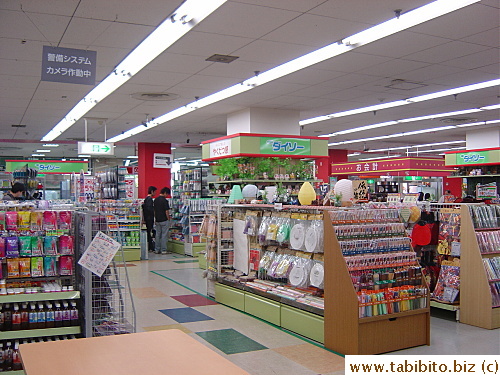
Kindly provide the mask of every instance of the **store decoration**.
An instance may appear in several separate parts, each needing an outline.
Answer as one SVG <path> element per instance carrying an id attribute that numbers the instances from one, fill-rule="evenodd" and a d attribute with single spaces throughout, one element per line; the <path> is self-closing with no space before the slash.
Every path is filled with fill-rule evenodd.
<path id="1" fill-rule="evenodd" d="M 266 186 L 264 189 L 265 193 L 265 197 L 268 203 L 274 202 L 277 196 L 277 186 Z"/>
<path id="2" fill-rule="evenodd" d="M 400 210 L 399 214 L 401 218 L 404 222 L 408 222 L 411 215 L 411 211 L 409 207 L 404 207 Z"/>
<path id="3" fill-rule="evenodd" d="M 420 219 L 421 213 L 421 211 L 419 207 L 415 206 L 411 206 L 410 208 L 411 214 L 408 221 L 411 223 L 415 223 L 416 222 Z"/>
<path id="4" fill-rule="evenodd" d="M 252 184 L 248 184 L 250 185 L 246 185 L 242 190 L 242 194 L 245 199 L 256 199 L 259 191 L 257 186 Z"/>
<path id="5" fill-rule="evenodd" d="M 311 205 L 312 201 L 316 199 L 316 193 L 313 187 L 310 183 L 306 181 L 302 185 L 299 191 L 298 198 L 299 201 L 301 205 Z"/>
<path id="6" fill-rule="evenodd" d="M 244 198 L 241 189 L 240 185 L 235 185 L 231 190 L 230 197 L 229 195 L 228 202 L 229 204 L 233 204 L 237 201 L 245 199 Z"/>
<path id="7" fill-rule="evenodd" d="M 351 201 L 354 199 L 354 195 L 353 184 L 351 180 L 345 179 L 341 179 L 335 184 L 334 189 L 335 194 L 341 194 L 342 196 L 342 202 Z"/>

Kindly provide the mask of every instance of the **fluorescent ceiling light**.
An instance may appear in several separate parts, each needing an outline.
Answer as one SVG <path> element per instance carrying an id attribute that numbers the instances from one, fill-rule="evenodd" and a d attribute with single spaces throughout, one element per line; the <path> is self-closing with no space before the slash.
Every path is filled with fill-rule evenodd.
<path id="1" fill-rule="evenodd" d="M 131 159 L 138 159 L 138 156 L 132 155 L 131 156 L 127 156 L 126 158 Z"/>
<path id="2" fill-rule="evenodd" d="M 35 152 L 40 153 L 47 153 L 51 152 L 51 150 L 39 149 L 40 150 L 35 150 Z"/>
<path id="3" fill-rule="evenodd" d="M 180 160 L 184 160 L 188 158 L 184 157 L 179 157 L 181 158 L 176 158 L 176 161 Z"/>
<path id="4" fill-rule="evenodd" d="M 457 150 L 466 149 L 466 147 L 456 147 L 454 148 L 450 148 L 434 149 L 419 151 L 413 151 L 407 153 L 409 154 L 413 154 L 428 153 L 439 152 Z"/>
<path id="5" fill-rule="evenodd" d="M 306 125 L 321 121 L 330 120 L 328 119 L 343 117 L 351 115 L 364 113 L 383 109 L 396 107 L 413 103 L 439 98 L 460 93 L 472 91 L 486 88 L 500 85 L 500 79 L 493 80 L 477 83 L 428 94 L 397 101 L 349 110 L 330 114 L 299 121 L 299 125 Z M 483 110 L 497 109 L 488 107 L 496 107 L 497 105 L 493 106 L 485 107 L 480 108 Z"/>
<path id="6" fill-rule="evenodd" d="M 138 72 L 209 15 L 228 0 L 187 0 L 164 21 L 125 58 L 118 65 L 105 79 L 85 96 L 48 134 L 43 137 L 41 141 L 51 141 L 59 136 L 101 101 L 126 82 Z"/>
<path id="7" fill-rule="evenodd" d="M 491 120 L 489 121 L 485 121 L 472 123 L 456 125 L 459 128 L 470 127 L 475 126 L 488 125 L 498 123 L 500 122 L 500 120 Z"/>
<path id="8" fill-rule="evenodd" d="M 124 162 L 124 166 L 129 166 L 130 162 L 130 159 L 126 159 Z"/>
<path id="9" fill-rule="evenodd" d="M 401 154 L 397 154 L 397 155 L 384 156 L 378 157 L 367 158 L 357 159 L 360 161 L 376 160 L 379 159 L 394 158 L 403 156 Z"/>
<path id="10" fill-rule="evenodd" d="M 500 109 L 500 104 L 496 104 L 494 105 L 493 105 L 481 107 L 482 110 L 489 110 Z"/>
<path id="11" fill-rule="evenodd" d="M 77 156 L 80 158 L 84 158 L 91 157 L 91 155 L 82 154 Z"/>
<path id="12" fill-rule="evenodd" d="M 348 157 L 357 156 L 361 154 L 360 152 L 354 152 L 356 153 L 347 154 Z"/>
<path id="13" fill-rule="evenodd" d="M 455 0 L 451 2 L 447 0 L 437 0 L 431 3 L 403 14 L 344 39 L 311 52 L 261 73 L 238 84 L 232 86 L 167 113 L 147 123 L 147 126 L 140 125 L 128 131 L 107 140 L 109 142 L 116 142 L 137 134 L 181 116 L 192 111 L 251 89 L 333 57 L 337 56 L 361 46 L 383 38 L 401 31 L 480 1 L 481 0 Z M 390 103 L 384 103 L 369 107 L 371 111 L 391 107 Z M 402 104 L 410 104 L 405 100 L 401 100 Z"/>
<path id="14" fill-rule="evenodd" d="M 60 145 L 58 144 L 43 144 L 43 147 L 57 147 Z"/>
<path id="15" fill-rule="evenodd" d="M 41 156 L 42 157 L 47 155 L 43 154 L 37 154 L 35 153 L 30 156 L 35 157 L 40 157 Z"/>
<path id="16" fill-rule="evenodd" d="M 388 148 L 380 149 L 369 150 L 366 152 L 373 153 L 397 150 L 407 149 L 416 148 L 428 147 L 440 145 L 451 144 L 460 143 L 464 143 L 467 141 L 461 140 L 457 141 L 454 141 L 442 142 L 426 144 L 416 145 L 397 147 Z"/>

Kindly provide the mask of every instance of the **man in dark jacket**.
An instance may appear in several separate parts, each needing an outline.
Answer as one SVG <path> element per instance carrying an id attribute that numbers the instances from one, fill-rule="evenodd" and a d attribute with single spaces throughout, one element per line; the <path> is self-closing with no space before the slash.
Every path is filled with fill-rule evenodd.
<path id="1" fill-rule="evenodd" d="M 153 199 L 156 193 L 157 189 L 155 186 L 149 186 L 148 190 L 148 194 L 144 201 L 143 205 L 142 205 L 144 221 L 146 225 L 146 229 L 148 246 L 148 251 L 152 252 L 155 251 L 155 243 L 153 239 L 153 229 L 155 217 L 154 214 L 154 201 Z"/>
<path id="2" fill-rule="evenodd" d="M 9 192 L 5 193 L 3 196 L 2 200 L 5 201 L 14 201 L 19 200 L 21 199 L 23 194 L 26 190 L 26 188 L 24 184 L 19 182 L 15 182 Z"/>
<path id="3" fill-rule="evenodd" d="M 165 254 L 167 253 L 167 241 L 169 226 L 169 222 L 171 218 L 169 211 L 170 209 L 169 203 L 166 197 L 170 194 L 170 190 L 167 186 L 161 189 L 160 196 L 154 200 L 154 210 L 156 226 L 156 248 L 155 252 L 158 254 L 162 253 Z"/>

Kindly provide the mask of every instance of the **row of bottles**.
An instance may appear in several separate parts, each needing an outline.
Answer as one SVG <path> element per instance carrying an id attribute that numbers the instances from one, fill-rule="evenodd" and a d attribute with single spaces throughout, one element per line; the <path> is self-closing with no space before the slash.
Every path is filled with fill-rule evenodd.
<path id="1" fill-rule="evenodd" d="M 60 327 L 75 326 L 79 325 L 79 316 L 75 301 L 44 301 L 37 302 L 28 302 L 0 305 L 0 331 L 10 331 L 34 329 L 53 328 Z"/>
<path id="2" fill-rule="evenodd" d="M 8 341 L 0 342 L 0 372 L 5 372 L 9 371 L 22 370 L 22 364 L 19 353 L 19 344 L 22 343 L 18 340 L 12 341 Z M 22 344 L 41 342 L 47 341 L 57 341 L 62 340 L 73 339 L 77 338 L 73 335 L 68 336 L 64 336 L 58 337 L 59 336 L 34 339 L 23 339 Z"/>

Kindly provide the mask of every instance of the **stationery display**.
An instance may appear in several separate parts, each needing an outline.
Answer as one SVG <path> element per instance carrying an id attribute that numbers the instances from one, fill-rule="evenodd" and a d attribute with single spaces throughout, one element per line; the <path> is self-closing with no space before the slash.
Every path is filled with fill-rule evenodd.
<path id="1" fill-rule="evenodd" d="M 480 232 L 475 232 L 480 251 L 482 254 L 495 253 L 500 253 L 500 230 L 494 230 L 496 231 Z"/>
<path id="2" fill-rule="evenodd" d="M 483 263 L 485 267 L 488 278 L 491 281 L 500 281 L 500 255 L 499 257 L 487 258 L 483 258 Z"/>
<path id="3" fill-rule="evenodd" d="M 500 205 L 471 205 L 468 207 L 473 222 L 474 228 L 478 229 L 485 228 L 500 228 Z"/>
<path id="4" fill-rule="evenodd" d="M 382 223 L 398 223 L 400 222 L 398 210 L 390 209 L 368 209 L 364 210 L 335 210 L 329 212 L 332 223 L 335 227 L 337 225 L 350 224 L 373 223 L 381 224 Z"/>
<path id="5" fill-rule="evenodd" d="M 390 237 L 386 238 L 380 238 L 360 240 L 343 241 L 339 241 L 340 247 L 343 255 L 355 255 L 371 253 L 376 253 L 399 252 L 411 250 L 411 239 L 407 237 Z"/>
<path id="6" fill-rule="evenodd" d="M 379 224 L 350 225 L 339 225 L 334 227 L 335 232 L 338 240 L 359 239 L 363 239 L 377 237 L 400 237 L 405 235 L 406 232 L 404 223 L 390 223 L 384 224 Z"/>
<path id="7" fill-rule="evenodd" d="M 453 303 L 457 298 L 459 292 L 460 286 L 460 263 L 458 259 L 453 260 L 455 261 L 442 261 L 440 273 L 434 290 L 432 296 L 436 300 L 447 303 Z"/>

